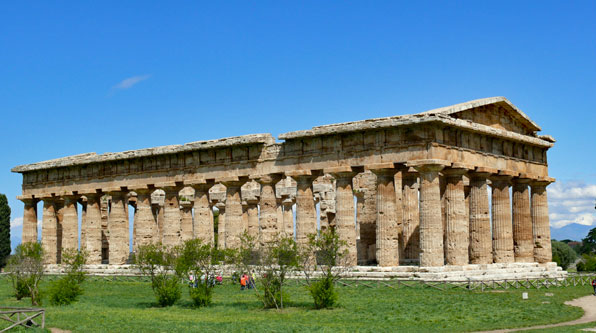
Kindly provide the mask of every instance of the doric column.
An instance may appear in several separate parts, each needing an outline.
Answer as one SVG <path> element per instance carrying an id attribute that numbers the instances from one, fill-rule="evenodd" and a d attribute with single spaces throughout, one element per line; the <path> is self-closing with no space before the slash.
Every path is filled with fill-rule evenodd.
<path id="1" fill-rule="evenodd" d="M 226 191 L 225 226 L 226 248 L 238 248 L 240 244 L 240 238 L 244 230 L 243 213 L 241 197 L 241 186 L 246 182 L 243 179 L 239 180 L 238 177 L 231 177 L 233 178 L 221 180 L 226 187 Z"/>
<path id="2" fill-rule="evenodd" d="M 274 240 L 280 231 L 277 228 L 277 202 L 275 192 L 275 185 L 281 178 L 281 176 L 277 174 L 262 175 L 255 180 L 261 184 L 260 209 L 260 219 L 259 223 L 260 227 L 260 239 L 261 245 L 263 245 Z"/>
<path id="3" fill-rule="evenodd" d="M 403 196 L 403 244 L 405 259 L 414 260 L 418 260 L 420 251 L 419 226 L 419 195 L 418 174 L 414 172 L 402 172 Z M 410 171 L 415 171 L 412 167 Z"/>
<path id="4" fill-rule="evenodd" d="M 57 243 L 58 239 L 57 220 L 55 203 L 56 197 L 49 197 L 47 198 L 42 198 L 43 202 L 42 223 L 42 246 L 44 253 L 44 264 L 58 264 L 58 250 Z"/>
<path id="5" fill-rule="evenodd" d="M 158 237 L 157 222 L 156 218 L 153 213 L 151 205 L 151 194 L 155 189 L 140 188 L 142 189 L 135 189 L 137 196 L 137 201 L 134 219 L 135 237 L 135 246 L 137 247 L 154 243 L 159 243 L 160 241 Z M 136 251 L 135 247 L 134 251 Z"/>
<path id="6" fill-rule="evenodd" d="M 412 163 L 420 175 L 420 264 L 421 267 L 430 266 L 440 266 L 444 265 L 443 226 L 441 208 L 441 202 L 439 178 L 439 173 L 445 166 L 451 164 L 438 160 L 425 160 Z"/>
<path id="7" fill-rule="evenodd" d="M 467 172 L 467 168 L 459 167 L 456 165 L 443 171 L 446 180 L 445 199 L 445 218 L 446 222 L 445 239 L 446 243 L 445 248 L 446 263 L 450 265 L 467 265 L 469 261 L 469 255 L 468 251 L 469 241 L 469 223 L 467 219 L 464 191 L 463 175 Z"/>
<path id="8" fill-rule="evenodd" d="M 163 237 L 162 242 L 164 246 L 174 246 L 179 245 L 180 241 L 181 223 L 181 215 L 179 201 L 179 192 L 182 188 L 179 186 L 164 186 L 163 189 L 165 193 L 164 210 L 163 233 Z"/>
<path id="9" fill-rule="evenodd" d="M 86 250 L 89 255 L 87 263 L 90 264 L 102 264 L 102 252 L 101 254 L 102 245 L 101 218 L 100 203 L 101 193 L 86 193 L 87 201 L 86 226 Z"/>
<path id="10" fill-rule="evenodd" d="M 247 200 L 247 205 L 246 210 L 248 222 L 247 231 L 248 235 L 256 240 L 259 236 L 259 226 L 258 205 L 258 201 L 254 200 Z"/>
<path id="11" fill-rule="evenodd" d="M 398 266 L 400 259 L 399 255 L 398 220 L 402 218 L 398 214 L 396 203 L 396 198 L 394 178 L 397 171 L 394 167 L 393 163 L 384 163 L 382 164 L 367 166 L 367 169 L 371 170 L 376 176 L 377 191 L 376 206 L 377 204 L 376 223 L 376 257 L 378 265 L 383 267 L 394 266 Z"/>
<path id="12" fill-rule="evenodd" d="M 80 245 L 79 249 L 86 249 L 86 232 L 87 224 L 86 220 L 87 204 L 87 199 L 85 196 L 81 196 L 79 200 L 79 204 L 81 205 L 81 226 Z"/>
<path id="13" fill-rule="evenodd" d="M 550 178 L 546 180 L 535 181 L 531 183 L 531 213 L 533 230 L 534 250 L 534 262 L 543 263 L 551 262 L 552 260 L 550 229 L 548 211 L 547 193 L 546 188 L 553 180 Z"/>
<path id="14" fill-rule="evenodd" d="M 286 198 L 282 201 L 283 211 L 283 223 L 281 231 L 285 234 L 285 236 L 293 238 L 294 234 L 293 212 L 292 208 L 293 206 L 293 202 L 291 198 Z"/>
<path id="15" fill-rule="evenodd" d="M 110 264 L 124 264 L 127 262 L 129 255 L 129 222 L 127 206 L 127 198 L 128 190 L 116 190 L 108 192 L 112 199 L 111 202 L 111 207 L 109 211 L 108 224 L 108 229 L 110 237 L 109 250 L 109 254 L 108 256 Z"/>
<path id="16" fill-rule="evenodd" d="M 181 225 L 180 242 L 184 242 L 193 238 L 193 213 L 192 215 L 193 201 L 180 201 L 181 211 Z"/>
<path id="17" fill-rule="evenodd" d="M 64 206 L 62 226 L 62 249 L 71 249 L 78 250 L 78 217 L 77 204 L 78 196 L 72 195 L 63 195 L 64 201 Z"/>
<path id="18" fill-rule="evenodd" d="M 470 245 L 469 252 L 471 264 L 489 264 L 493 262 L 492 253 L 492 249 L 489 208 L 487 186 L 487 178 L 491 173 L 482 168 L 479 172 L 472 172 L 470 175 L 470 215 L 469 219 L 470 227 Z M 497 170 L 492 170 L 496 173 Z"/>
<path id="19" fill-rule="evenodd" d="M 340 239 L 347 243 L 348 257 L 347 255 L 346 265 L 351 266 L 357 266 L 356 228 L 355 221 L 354 195 L 352 185 L 352 178 L 357 174 L 348 166 L 343 167 L 337 167 L 326 169 L 324 173 L 330 173 L 336 180 L 336 214 L 335 218 L 336 230 Z"/>
<path id="20" fill-rule="evenodd" d="M 530 179 L 526 178 L 515 178 L 513 181 L 513 186 L 512 190 L 513 200 L 512 210 L 513 218 L 513 231 L 514 253 L 516 262 L 534 262 L 534 257 L 533 251 L 534 245 L 533 240 L 532 221 L 530 208 L 529 189 L 528 184 L 530 183 Z"/>
<path id="21" fill-rule="evenodd" d="M 208 184 L 198 184 L 192 186 L 195 190 L 194 213 L 194 219 L 193 234 L 195 238 L 199 238 L 204 242 L 212 244 L 214 240 L 214 224 L 213 209 L 209 202 L 208 191 L 214 185 L 210 183 Z"/>
<path id="22" fill-rule="evenodd" d="M 23 224 L 22 235 L 22 243 L 29 242 L 37 242 L 38 237 L 37 216 L 37 207 L 38 199 L 30 198 L 18 197 L 24 204 Z"/>
<path id="23" fill-rule="evenodd" d="M 218 220 L 217 243 L 217 249 L 225 249 L 226 247 L 226 206 L 224 202 L 217 202 L 215 205 L 218 210 Z"/>
<path id="24" fill-rule="evenodd" d="M 287 172 L 286 175 L 293 178 L 297 182 L 296 205 L 296 240 L 299 245 L 304 245 L 308 243 L 308 235 L 317 233 L 317 226 L 316 209 L 313 195 L 312 186 L 313 180 L 317 177 L 309 170 L 296 170 L 291 172 Z"/>
<path id="25" fill-rule="evenodd" d="M 495 263 L 509 263 L 514 262 L 513 244 L 512 213 L 509 190 L 509 186 L 512 176 L 500 173 L 498 175 L 491 176 L 492 186 L 492 198 L 491 202 L 492 210 L 492 221 L 493 259 Z"/>

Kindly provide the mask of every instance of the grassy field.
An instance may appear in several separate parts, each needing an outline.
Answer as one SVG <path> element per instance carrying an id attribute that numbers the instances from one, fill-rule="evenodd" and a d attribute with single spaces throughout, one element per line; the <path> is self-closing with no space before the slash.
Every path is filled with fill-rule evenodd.
<path id="1" fill-rule="evenodd" d="M 181 299 L 175 306 L 167 308 L 157 308 L 149 282 L 123 282 L 89 281 L 84 283 L 85 293 L 76 304 L 68 306 L 56 307 L 45 304 L 47 326 L 82 332 L 142 332 L 203 331 L 269 332 L 276 331 L 319 331 L 323 332 L 386 331 L 428 332 L 433 331 L 468 331 L 527 326 L 565 321 L 575 319 L 583 315 L 580 309 L 563 305 L 563 301 L 590 294 L 592 288 L 588 286 L 529 290 L 511 290 L 483 292 L 461 290 L 443 291 L 423 287 L 392 289 L 385 287 L 372 288 L 364 287 L 339 287 L 340 303 L 336 308 L 329 310 L 314 310 L 309 296 L 304 287 L 293 285 L 289 288 L 291 300 L 286 310 L 263 310 L 253 291 L 240 291 L 237 285 L 225 284 L 216 288 L 213 305 L 207 308 L 193 309 L 186 288 Z M 30 306 L 29 298 L 18 302 L 11 295 L 9 280 L 0 278 L 0 306 Z M 529 292 L 529 300 L 522 300 L 522 291 Z M 555 296 L 546 296 L 547 291 Z"/>

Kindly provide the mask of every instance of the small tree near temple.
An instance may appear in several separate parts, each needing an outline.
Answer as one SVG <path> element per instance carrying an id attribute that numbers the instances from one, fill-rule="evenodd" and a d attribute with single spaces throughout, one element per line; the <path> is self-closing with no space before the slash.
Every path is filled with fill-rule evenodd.
<path id="1" fill-rule="evenodd" d="M 77 300 L 79 296 L 83 294 L 83 290 L 81 286 L 87 276 L 83 269 L 88 257 L 87 252 L 74 249 L 65 249 L 62 253 L 62 263 L 66 269 L 66 275 L 52 283 L 49 290 L 49 295 L 50 303 L 54 305 L 67 305 L 72 303 Z"/>
<path id="2" fill-rule="evenodd" d="M 276 236 L 273 241 L 266 243 L 261 247 L 254 238 L 249 236 L 246 233 L 241 236 L 241 240 L 239 248 L 235 250 L 234 260 L 237 270 L 250 276 L 256 275 L 258 286 L 254 286 L 256 295 L 263 303 L 264 308 L 271 308 L 282 309 L 288 301 L 288 297 L 284 290 L 284 286 L 288 278 L 291 274 L 299 269 L 301 260 L 299 250 L 296 243 L 293 238 L 282 236 Z"/>
<path id="3" fill-rule="evenodd" d="M 177 250 L 178 255 L 176 260 L 175 269 L 177 276 L 183 279 L 188 278 L 191 274 L 193 278 L 189 286 L 189 294 L 195 305 L 199 307 L 211 305 L 212 299 L 213 289 L 215 285 L 215 274 L 217 269 L 216 265 L 221 263 L 225 258 L 225 252 L 219 250 L 212 244 L 203 242 L 199 239 L 192 239 L 184 242 Z"/>
<path id="4" fill-rule="evenodd" d="M 11 251 L 10 228 L 10 220 L 11 210 L 8 204 L 7 198 L 4 194 L 0 194 L 0 269 L 6 265 L 6 261 Z"/>
<path id="5" fill-rule="evenodd" d="M 332 307 L 337 302 L 338 296 L 335 287 L 335 282 L 340 279 L 342 275 L 346 270 L 348 253 L 346 241 L 341 240 L 333 228 L 322 231 L 319 235 L 315 234 L 309 235 L 308 243 L 303 249 L 302 257 L 303 261 L 302 265 L 309 291 L 314 300 L 315 308 L 319 309 Z"/>
<path id="6" fill-rule="evenodd" d="M 33 306 L 37 306 L 41 304 L 41 296 L 39 290 L 39 284 L 44 275 L 43 254 L 43 250 L 41 244 L 36 242 L 27 242 L 19 245 L 15 250 L 15 254 L 9 258 L 6 270 L 11 279 L 14 292 L 17 299 L 25 297 L 31 297 L 31 302 Z"/>
<path id="7" fill-rule="evenodd" d="M 160 306 L 171 306 L 181 297 L 181 293 L 179 279 L 174 273 L 176 261 L 176 255 L 174 250 L 166 247 L 161 244 L 149 244 L 139 246 L 134 257 L 135 264 L 142 274 L 151 278 L 152 288 L 156 297 L 157 301 Z"/>

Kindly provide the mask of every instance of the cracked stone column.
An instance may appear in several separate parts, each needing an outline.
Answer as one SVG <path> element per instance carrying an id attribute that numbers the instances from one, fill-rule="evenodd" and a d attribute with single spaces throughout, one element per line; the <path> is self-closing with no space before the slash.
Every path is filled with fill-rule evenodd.
<path id="1" fill-rule="evenodd" d="M 282 201 L 283 209 L 283 220 L 282 231 L 285 235 L 285 236 L 293 238 L 294 234 L 294 230 L 293 211 L 292 206 L 293 208 L 293 202 L 291 198 L 286 198 Z"/>
<path id="2" fill-rule="evenodd" d="M 180 242 L 184 242 L 193 238 L 193 216 L 192 212 L 193 206 L 193 201 L 180 201 L 181 211 L 181 225 Z"/>
<path id="3" fill-rule="evenodd" d="M 258 200 L 247 200 L 247 205 L 246 210 L 248 221 L 247 231 L 248 235 L 256 240 L 259 236 L 259 227 L 258 204 Z"/>
<path id="4" fill-rule="evenodd" d="M 136 247 L 153 243 L 157 243 L 161 240 L 158 239 L 157 221 L 151 206 L 151 194 L 154 190 L 144 188 L 142 189 L 135 189 L 137 196 L 137 201 L 134 219 L 135 237 L 135 245 Z M 135 247 L 134 251 L 136 251 Z"/>
<path id="5" fill-rule="evenodd" d="M 57 245 L 58 239 L 58 229 L 57 225 L 58 221 L 56 214 L 55 200 L 54 196 L 49 198 L 42 198 L 43 202 L 42 223 L 42 246 L 44 253 L 44 264 L 58 264 L 58 249 Z"/>
<path id="6" fill-rule="evenodd" d="M 293 178 L 297 182 L 296 203 L 296 242 L 300 245 L 304 245 L 308 243 L 308 235 L 312 234 L 317 232 L 317 225 L 316 208 L 312 188 L 312 184 L 317 175 L 312 175 L 311 170 L 295 170 L 297 171 L 287 172 L 286 175 Z"/>
<path id="7" fill-rule="evenodd" d="M 339 238 L 347 243 L 348 254 L 346 260 L 346 266 L 357 266 L 357 260 L 356 230 L 355 219 L 354 194 L 352 187 L 352 179 L 357 173 L 352 171 L 351 167 L 338 167 L 327 169 L 324 171 L 331 174 L 336 180 L 336 204 L 335 227 L 338 234 Z"/>
<path id="8" fill-rule="evenodd" d="M 180 244 L 181 222 L 181 215 L 178 195 L 181 188 L 180 186 L 164 186 L 163 189 L 165 193 L 164 210 L 163 233 L 163 240 L 162 242 L 164 246 L 169 247 L 175 246 Z"/>
<path id="9" fill-rule="evenodd" d="M 493 259 L 495 263 L 509 263 L 514 262 L 513 241 L 512 218 L 512 213 L 509 190 L 509 185 L 512 177 L 509 175 L 503 175 L 499 174 L 491 177 L 492 185 L 492 198 L 491 202 L 492 210 L 492 227 Z"/>
<path id="10" fill-rule="evenodd" d="M 111 208 L 109 212 L 108 223 L 108 229 L 110 237 L 109 252 L 108 258 L 110 264 L 126 264 L 129 257 L 129 222 L 127 204 L 127 197 L 128 191 L 124 191 L 111 191 L 107 193 L 112 197 L 111 204 Z"/>
<path id="11" fill-rule="evenodd" d="M 403 243 L 405 259 L 414 260 L 418 260 L 420 251 L 419 228 L 419 198 L 418 194 L 419 190 L 418 179 L 418 175 L 412 167 L 408 172 L 402 172 L 403 196 Z"/>
<path id="12" fill-rule="evenodd" d="M 414 166 L 420 175 L 420 267 L 435 266 L 444 266 L 443 228 L 439 177 L 439 173 L 448 163 L 441 163 L 437 160 L 415 162 Z"/>
<path id="13" fill-rule="evenodd" d="M 446 226 L 445 235 L 446 263 L 450 265 L 467 265 L 469 261 L 469 255 L 468 251 L 469 241 L 469 223 L 465 212 L 466 206 L 464 192 L 464 188 L 463 175 L 467 172 L 467 168 L 458 168 L 455 167 L 443 170 L 446 179 L 445 202 L 445 211 Z"/>
<path id="14" fill-rule="evenodd" d="M 90 264 L 101 264 L 102 260 L 102 244 L 100 199 L 103 194 L 97 193 L 86 193 L 87 201 L 86 226 L 86 249 L 89 255 L 87 263 Z"/>
<path id="15" fill-rule="evenodd" d="M 225 249 L 226 247 L 226 206 L 224 202 L 217 202 L 215 205 L 218 210 L 218 220 L 217 243 L 217 249 Z"/>
<path id="16" fill-rule="evenodd" d="M 277 202 L 275 192 L 275 185 L 282 177 L 278 174 L 262 175 L 255 180 L 261 184 L 260 209 L 260 219 L 259 223 L 260 227 L 260 242 L 262 246 L 269 242 L 275 240 L 280 231 L 276 229 L 278 225 L 277 218 Z"/>
<path id="17" fill-rule="evenodd" d="M 222 180 L 222 182 L 226 187 L 226 206 L 225 210 L 226 214 L 225 221 L 226 227 L 225 225 L 226 248 L 238 248 L 240 245 L 240 238 L 244 230 L 243 213 L 241 195 L 241 186 L 247 181 L 240 179 L 240 180 L 236 177 L 232 177 L 234 178 Z"/>
<path id="18" fill-rule="evenodd" d="M 549 222 L 548 209 L 547 194 L 546 187 L 554 180 L 547 180 L 533 181 L 531 184 L 531 213 L 533 229 L 534 251 L 534 261 L 540 263 L 552 262 L 552 256 L 550 230 Z"/>
<path id="19" fill-rule="evenodd" d="M 198 238 L 207 243 L 213 244 L 214 240 L 214 222 L 213 209 L 209 201 L 209 190 L 214 184 L 198 184 L 193 186 L 195 191 L 194 208 L 193 234 L 194 238 Z"/>
<path id="20" fill-rule="evenodd" d="M 78 217 L 77 204 L 78 196 L 72 195 L 63 195 L 64 201 L 64 206 L 62 226 L 62 249 L 71 249 L 78 250 Z"/>
<path id="21" fill-rule="evenodd" d="M 533 262 L 534 260 L 533 247 L 534 249 L 532 226 L 532 220 L 531 216 L 528 184 L 530 183 L 530 179 L 526 178 L 517 178 L 513 180 L 513 186 L 512 190 L 513 200 L 512 210 L 513 218 L 513 237 L 515 262 Z"/>
<path id="22" fill-rule="evenodd" d="M 366 167 L 376 175 L 377 191 L 376 203 L 377 207 L 376 222 L 376 257 L 378 265 L 383 267 L 398 266 L 400 261 L 399 252 L 399 245 L 398 222 L 402 218 L 398 212 L 396 205 L 396 197 L 394 180 L 397 172 L 392 163 L 385 163 Z"/>
<path id="23" fill-rule="evenodd" d="M 470 236 L 469 255 L 471 264 L 489 264 L 493 262 L 492 254 L 492 250 L 489 208 L 487 186 L 487 179 L 491 172 L 482 172 L 483 168 L 480 172 L 474 172 L 470 174 L 470 188 L 469 203 L 470 207 L 469 220 Z"/>
<path id="24" fill-rule="evenodd" d="M 38 237 L 37 214 L 37 207 L 38 199 L 28 198 L 19 198 L 24 204 L 23 224 L 22 235 L 22 243 L 29 242 L 37 242 Z"/>

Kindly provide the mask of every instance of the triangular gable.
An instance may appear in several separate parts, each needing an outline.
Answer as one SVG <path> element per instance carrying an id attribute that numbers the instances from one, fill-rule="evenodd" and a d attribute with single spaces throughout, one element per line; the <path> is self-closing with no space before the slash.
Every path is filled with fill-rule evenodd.
<path id="1" fill-rule="evenodd" d="M 450 106 L 423 112 L 423 114 L 438 114 L 447 115 L 454 118 L 467 120 L 496 128 L 515 132 L 526 135 L 531 135 L 542 129 L 535 123 L 524 113 L 512 104 L 510 101 L 503 97 L 493 97 L 475 100 Z"/>

